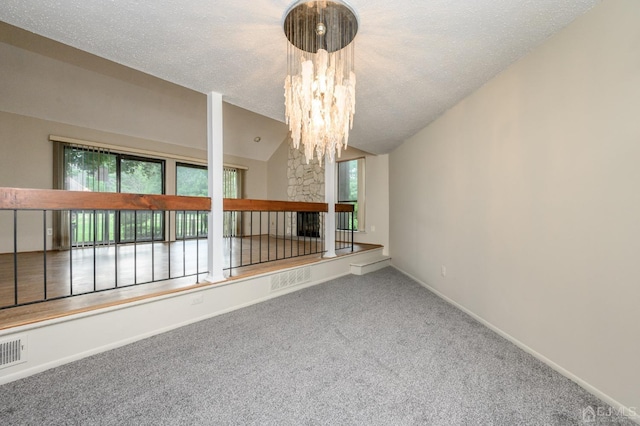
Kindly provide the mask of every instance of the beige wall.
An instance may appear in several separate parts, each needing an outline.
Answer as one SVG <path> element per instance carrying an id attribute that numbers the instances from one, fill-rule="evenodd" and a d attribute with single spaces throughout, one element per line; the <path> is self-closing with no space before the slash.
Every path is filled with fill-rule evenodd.
<path id="1" fill-rule="evenodd" d="M 153 151 L 161 157 L 165 154 L 189 156 L 206 160 L 206 97 L 201 94 L 32 34 L 0 22 L 0 169 L 0 186 L 13 187 L 52 188 L 53 176 L 52 144 L 48 135 L 54 135 L 120 146 L 126 151 L 131 148 Z M 42 220 L 31 214 L 21 213 L 19 224 L 19 251 L 42 250 Z M 6 212 L 0 214 L 0 252 L 13 250 L 12 238 L 8 238 L 8 233 L 13 232 Z M 175 189 L 175 160 L 167 160 L 167 193 Z"/>
<path id="2" fill-rule="evenodd" d="M 267 199 L 267 162 L 224 154 L 224 164 L 239 166 L 246 168 L 244 173 L 243 198 L 254 199 Z M 241 218 L 236 219 L 242 223 L 241 224 L 244 235 L 259 235 L 261 230 L 267 230 L 268 221 L 266 216 L 262 217 L 262 223 L 260 223 L 260 215 L 255 213 L 251 218 L 251 214 L 244 212 Z"/>
<path id="3" fill-rule="evenodd" d="M 224 157 L 224 164 L 229 165 L 233 165 L 242 167 L 246 169 L 244 173 L 244 190 L 243 197 L 251 199 L 267 199 L 267 163 L 263 161 L 249 159 L 225 154 Z"/>
<path id="4" fill-rule="evenodd" d="M 640 2 L 633 0 L 610 0 L 600 4 L 407 141 L 390 155 L 391 247 L 394 264 L 514 338 L 599 395 L 629 407 L 640 407 L 640 342 L 639 338 L 640 310 L 640 189 L 640 119 Z M 446 266 L 446 278 L 441 275 L 441 265 Z"/>
<path id="5" fill-rule="evenodd" d="M 124 135 L 206 150 L 206 96 L 145 74 L 29 33 L 0 23 L 0 111 L 2 111 Z"/>
<path id="6" fill-rule="evenodd" d="M 267 191 L 268 195 L 268 199 L 286 201 L 288 200 L 287 187 L 288 183 L 287 170 L 289 146 L 290 139 L 286 138 L 268 160 L 267 165 L 267 182 L 268 186 Z"/>

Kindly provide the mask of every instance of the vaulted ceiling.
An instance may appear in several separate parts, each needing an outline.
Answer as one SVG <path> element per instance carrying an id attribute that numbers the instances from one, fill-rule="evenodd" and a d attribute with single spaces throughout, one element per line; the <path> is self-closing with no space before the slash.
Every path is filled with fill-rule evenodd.
<path id="1" fill-rule="evenodd" d="M 370 153 L 387 153 L 539 44 L 601 0 L 351 0 L 347 3 L 357 12 L 360 27 L 356 40 L 356 117 L 349 144 Z M 284 120 L 283 83 L 286 70 L 286 39 L 281 26 L 286 12 L 294 2 L 290 0 L 146 0 L 128 1 L 106 0 L 1 0 L 0 5 L 0 20 L 202 93 L 213 91 L 221 93 L 226 102 L 281 122 Z"/>

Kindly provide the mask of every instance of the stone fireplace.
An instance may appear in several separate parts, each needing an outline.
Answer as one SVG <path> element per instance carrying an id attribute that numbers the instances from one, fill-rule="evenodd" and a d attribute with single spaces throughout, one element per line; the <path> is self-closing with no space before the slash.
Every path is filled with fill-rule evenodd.
<path id="1" fill-rule="evenodd" d="M 293 149 L 290 145 L 289 150 L 287 178 L 288 176 L 288 185 L 287 192 L 289 201 L 314 202 L 324 202 L 325 189 L 324 182 L 324 167 L 319 165 L 318 159 L 314 159 L 307 165 L 303 153 L 298 149 Z M 319 237 L 321 233 L 321 225 L 322 219 L 318 213 L 307 213 L 305 212 L 287 216 L 286 231 L 287 235 L 293 235 L 313 237 Z"/>

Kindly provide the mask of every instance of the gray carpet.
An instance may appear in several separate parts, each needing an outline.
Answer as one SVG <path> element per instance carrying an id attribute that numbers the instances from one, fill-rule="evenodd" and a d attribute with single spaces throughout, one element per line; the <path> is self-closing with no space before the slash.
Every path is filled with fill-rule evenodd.
<path id="1" fill-rule="evenodd" d="M 54 369 L 0 387 L 0 424 L 5 425 L 120 425 L 253 424 L 267 425 L 335 424 L 398 425 L 566 425 L 583 424 L 583 408 L 607 407 L 603 402 L 390 267 L 364 276 L 348 276 L 192 325 Z M 587 424 L 634 425 L 629 419 L 600 415 Z"/>

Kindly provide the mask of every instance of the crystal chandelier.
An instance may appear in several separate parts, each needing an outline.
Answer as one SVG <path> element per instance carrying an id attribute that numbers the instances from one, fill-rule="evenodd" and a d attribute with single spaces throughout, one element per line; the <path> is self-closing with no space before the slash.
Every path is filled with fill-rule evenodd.
<path id="1" fill-rule="evenodd" d="M 359 27 L 354 11 L 340 1 L 299 1 L 290 8 L 284 22 L 284 31 L 289 41 L 288 48 L 288 74 L 285 80 L 285 110 L 286 122 L 289 126 L 294 148 L 298 149 L 302 143 L 307 164 L 316 154 L 321 165 L 324 156 L 328 156 L 329 161 L 334 161 L 336 154 L 340 158 L 341 151 L 347 147 L 349 131 L 352 127 L 355 108 L 354 38 Z"/>

